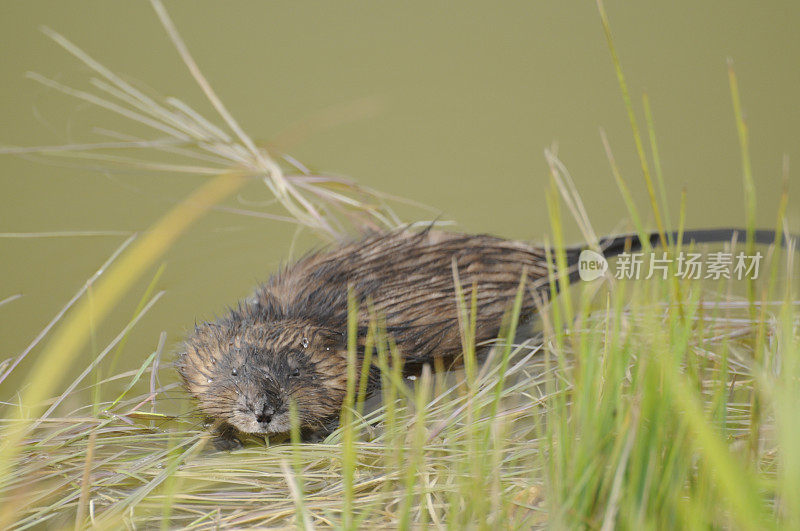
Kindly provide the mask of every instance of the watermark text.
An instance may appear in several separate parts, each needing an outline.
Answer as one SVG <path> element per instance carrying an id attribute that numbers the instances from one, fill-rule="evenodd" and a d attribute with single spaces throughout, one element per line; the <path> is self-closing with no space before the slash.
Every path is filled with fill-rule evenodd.
<path id="1" fill-rule="evenodd" d="M 667 252 L 655 253 L 645 253 L 641 252 L 629 253 L 625 252 L 617 255 L 613 276 L 618 279 L 646 279 L 659 278 L 665 280 L 671 276 L 683 279 L 709 279 L 713 280 L 730 279 L 742 280 L 758 278 L 762 255 L 760 251 L 752 256 L 744 253 L 714 252 L 704 256 L 702 253 L 682 252 L 670 257 Z M 604 275 L 610 266 L 602 254 L 589 250 L 584 250 L 579 257 L 578 270 L 581 279 L 587 281 L 594 280 Z"/>

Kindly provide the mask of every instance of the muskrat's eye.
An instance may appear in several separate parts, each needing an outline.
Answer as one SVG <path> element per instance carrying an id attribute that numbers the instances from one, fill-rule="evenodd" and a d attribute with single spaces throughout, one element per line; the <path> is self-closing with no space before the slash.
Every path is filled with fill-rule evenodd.
<path id="1" fill-rule="evenodd" d="M 297 368 L 296 368 L 291 372 L 291 376 L 294 377 L 299 377 L 300 375 L 300 370 Z"/>

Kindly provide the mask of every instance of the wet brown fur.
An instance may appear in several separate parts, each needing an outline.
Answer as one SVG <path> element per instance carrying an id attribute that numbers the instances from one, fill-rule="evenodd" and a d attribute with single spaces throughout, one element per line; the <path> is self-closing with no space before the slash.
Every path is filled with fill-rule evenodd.
<path id="1" fill-rule="evenodd" d="M 486 235 L 471 235 L 430 230 L 419 232 L 401 230 L 370 235 L 360 240 L 307 255 L 275 275 L 257 289 L 252 300 L 242 303 L 223 319 L 198 326 L 188 338 L 177 365 L 189 392 L 197 398 L 202 411 L 209 417 L 242 433 L 281 433 L 289 430 L 289 403 L 295 401 L 301 427 L 306 430 L 328 430 L 336 421 L 345 396 L 347 367 L 346 338 L 348 307 L 348 286 L 352 286 L 360 304 L 358 338 L 362 345 L 369 323 L 367 301 L 384 320 L 387 333 L 395 341 L 405 364 L 419 365 L 438 358 L 453 359 L 462 352 L 453 268 L 454 263 L 467 301 L 471 299 L 473 287 L 477 288 L 477 324 L 475 339 L 478 343 L 497 337 L 503 319 L 515 297 L 523 274 L 527 275 L 520 320 L 528 319 L 550 294 L 546 254 L 542 248 Z M 711 229 L 683 233 L 684 241 L 718 242 L 744 238 L 743 229 Z M 607 257 L 642 246 L 637 237 L 628 235 L 602 239 L 600 243 Z M 755 242 L 770 243 L 776 239 L 773 231 L 755 231 Z M 567 264 L 575 266 L 581 247 L 567 249 Z M 379 381 L 377 368 L 371 367 L 368 390 L 375 390 Z M 657 244 L 659 236 L 649 234 L 651 244 Z"/>
<path id="2" fill-rule="evenodd" d="M 547 273 L 544 250 L 526 244 L 485 235 L 470 235 L 429 230 L 421 232 L 401 231 L 375 234 L 355 242 L 308 255 L 273 276 L 256 290 L 255 296 L 219 321 L 200 325 L 188 338 L 178 366 L 190 393 L 196 397 L 205 414 L 244 431 L 231 414 L 242 395 L 259 395 L 263 386 L 275 385 L 277 409 L 288 408 L 288 400 L 296 400 L 301 427 L 308 429 L 323 429 L 336 419 L 344 399 L 346 384 L 346 343 L 348 286 L 352 286 L 362 309 L 359 314 L 359 338 L 363 341 L 370 320 L 365 301 L 384 319 L 387 332 L 396 343 L 405 363 L 420 364 L 437 358 L 452 359 L 461 353 L 453 267 L 454 262 L 468 301 L 474 285 L 477 289 L 477 342 L 496 338 L 505 314 L 516 294 L 524 270 L 531 281 L 540 283 Z M 530 289 L 524 296 L 521 318 L 528 318 L 536 308 Z M 302 364 L 302 370 L 292 378 L 286 361 L 294 358 Z M 373 369 L 368 388 L 371 392 L 377 385 L 377 371 Z M 274 431 L 270 425 L 262 431 Z"/>

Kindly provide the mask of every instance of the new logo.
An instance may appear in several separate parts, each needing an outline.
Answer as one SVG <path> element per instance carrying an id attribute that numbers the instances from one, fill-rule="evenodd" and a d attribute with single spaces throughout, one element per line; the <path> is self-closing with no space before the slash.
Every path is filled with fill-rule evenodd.
<path id="1" fill-rule="evenodd" d="M 592 250 L 586 249 L 581 252 L 578 263 L 580 279 L 584 281 L 592 281 L 602 276 L 608 269 L 608 263 L 603 255 Z"/>

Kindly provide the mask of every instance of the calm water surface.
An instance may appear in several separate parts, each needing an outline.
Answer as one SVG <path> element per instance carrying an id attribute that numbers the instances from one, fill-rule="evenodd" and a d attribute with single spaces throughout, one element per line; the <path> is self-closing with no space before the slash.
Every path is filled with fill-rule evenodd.
<path id="1" fill-rule="evenodd" d="M 400 210 L 409 219 L 440 216 L 457 221 L 461 229 L 539 240 L 549 231 L 544 193 L 549 178 L 542 150 L 554 143 L 576 181 L 598 233 L 625 226 L 626 213 L 609 168 L 598 131 L 604 128 L 641 209 L 647 211 L 646 198 L 624 109 L 594 2 L 522 2 L 502 7 L 488 3 L 287 3 L 198 1 L 166 4 L 196 59 L 232 113 L 255 139 L 284 149 L 314 169 L 345 174 L 369 186 L 431 205 L 433 213 Z M 626 75 L 638 110 L 645 89 L 652 101 L 671 209 L 677 211 L 682 187 L 688 192 L 688 226 L 740 225 L 744 222 L 739 151 L 727 81 L 726 58 L 734 58 L 751 136 L 761 224 L 773 226 L 785 153 L 794 167 L 800 159 L 800 3 L 793 1 L 747 2 L 615 2 L 607 4 Z M 29 69 L 83 88 L 91 73 L 37 30 L 43 24 L 64 34 L 105 64 L 150 91 L 182 99 L 212 115 L 147 3 L 94 2 L 3 2 L 0 6 L 0 145 L 43 145 L 98 141 L 94 128 L 142 132 L 119 119 L 45 88 L 23 77 Z M 133 332 L 121 356 L 120 367 L 136 367 L 156 345 L 164 330 L 172 347 L 196 319 L 213 318 L 288 258 L 293 226 L 224 212 L 211 212 L 169 251 L 157 286 L 167 293 Z M 0 158 L 0 233 L 55 231 L 142 231 L 201 182 L 203 177 L 136 172 L 107 173 L 58 161 L 4 156 Z M 0 359 L 17 355 L 123 240 L 122 235 L 68 238 L 0 238 L 0 300 L 18 293 L 24 296 L 0 308 Z M 134 310 L 155 268 L 99 328 L 82 366 L 120 330 Z M 262 185 L 252 184 L 239 196 L 249 209 L 268 197 Z M 24 381 L 27 362 L 2 388 L 5 401 Z M 299 251 L 320 243 L 307 234 L 299 240 Z M 579 240 L 579 231 L 568 223 L 568 236 Z"/>

